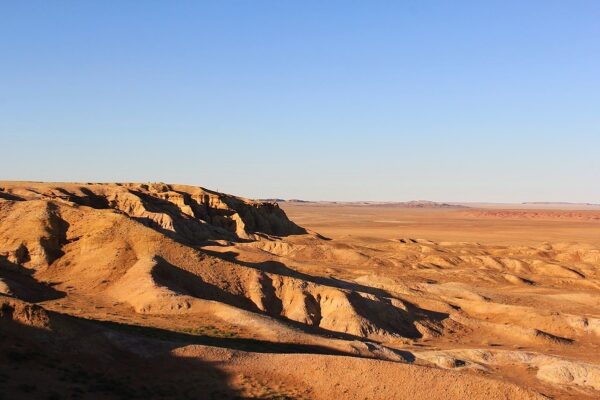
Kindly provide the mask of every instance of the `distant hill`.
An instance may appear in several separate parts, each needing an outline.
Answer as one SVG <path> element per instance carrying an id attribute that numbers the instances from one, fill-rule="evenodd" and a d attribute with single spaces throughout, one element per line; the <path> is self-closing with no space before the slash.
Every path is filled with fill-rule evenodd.
<path id="1" fill-rule="evenodd" d="M 470 208 L 464 205 L 454 204 L 440 202 L 436 202 L 424 200 L 412 200 L 414 201 L 392 203 L 388 203 L 376 204 L 382 206 L 399 207 L 408 208 Z"/>
<path id="2" fill-rule="evenodd" d="M 360 206 L 383 207 L 412 208 L 471 208 L 465 205 L 450 203 L 429 201 L 427 200 L 414 200 L 403 202 L 392 202 L 364 201 L 311 201 L 295 199 L 286 200 L 282 199 L 260 199 L 259 201 L 267 202 L 288 203 L 314 205 L 326 205 L 349 206 Z"/>

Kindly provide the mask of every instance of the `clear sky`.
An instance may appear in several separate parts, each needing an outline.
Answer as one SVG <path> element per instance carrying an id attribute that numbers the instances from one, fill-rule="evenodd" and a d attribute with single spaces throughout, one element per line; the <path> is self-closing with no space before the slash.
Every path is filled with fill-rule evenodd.
<path id="1" fill-rule="evenodd" d="M 158 181 L 193 184 L 249 197 L 275 197 L 329 200 L 548 201 L 600 202 L 600 1 L 320 1 L 23 1 L 0 1 L 0 179 L 70 181 Z"/>

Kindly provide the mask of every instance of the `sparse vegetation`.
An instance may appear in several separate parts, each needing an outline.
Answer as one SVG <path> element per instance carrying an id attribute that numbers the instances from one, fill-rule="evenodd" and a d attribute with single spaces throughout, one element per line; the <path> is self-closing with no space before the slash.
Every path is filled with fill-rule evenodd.
<path id="1" fill-rule="evenodd" d="M 179 332 L 195 335 L 199 335 L 216 337 L 227 338 L 234 338 L 239 336 L 236 332 L 224 330 L 221 328 L 216 327 L 212 325 L 206 325 L 204 326 L 200 326 L 193 328 L 184 328 L 179 330 Z"/>

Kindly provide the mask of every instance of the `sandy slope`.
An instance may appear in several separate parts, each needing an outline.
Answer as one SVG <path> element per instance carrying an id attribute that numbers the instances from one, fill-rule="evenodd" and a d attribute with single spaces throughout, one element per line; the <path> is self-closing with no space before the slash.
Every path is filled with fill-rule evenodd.
<path id="1" fill-rule="evenodd" d="M 247 200 L 195 187 L 160 184 L 52 184 L 0 182 L 0 285 L 3 337 L 0 342 L 9 365 L 0 371 L 11 398 L 73 394 L 82 398 L 130 397 L 185 398 L 481 398 L 596 398 L 600 393 L 600 295 L 598 225 L 587 221 L 505 221 L 496 214 L 489 218 L 464 216 L 464 210 L 416 209 L 341 206 L 283 205 L 290 216 L 310 231 L 292 223 L 276 204 Z M 95 387 L 90 380 L 75 378 L 75 370 L 114 384 Z M 28 352 L 16 344 L 23 338 L 36 356 L 10 357 L 11 353 Z M 45 383 L 27 387 L 27 374 L 18 371 L 29 371 Z M 69 366 L 66 371 L 50 367 L 50 359 Z M 109 370 L 113 362 L 132 368 Z M 137 371 L 134 365 L 150 365 L 149 370 Z M 158 375 L 164 385 L 155 385 Z"/>

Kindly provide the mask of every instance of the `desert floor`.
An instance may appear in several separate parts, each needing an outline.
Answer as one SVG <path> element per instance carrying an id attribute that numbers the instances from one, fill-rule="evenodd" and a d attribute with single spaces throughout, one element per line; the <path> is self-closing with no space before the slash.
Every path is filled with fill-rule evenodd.
<path id="1" fill-rule="evenodd" d="M 453 304 L 468 316 L 469 330 L 416 341 L 409 346 L 419 354 L 431 350 L 434 362 L 456 368 L 456 359 L 479 362 L 491 368 L 497 378 L 533 388 L 552 398 L 597 398 L 600 394 L 595 391 L 582 391 L 580 386 L 572 384 L 578 380 L 564 368 L 540 379 L 546 358 L 554 358 L 559 363 L 584 365 L 595 370 L 583 372 L 583 380 L 589 383 L 596 380 L 595 389 L 599 390 L 597 365 L 600 361 L 599 334 L 600 297 L 598 276 L 600 236 L 599 212 L 594 210 L 557 210 L 550 207 L 532 210 L 508 205 L 498 208 L 489 205 L 480 209 L 431 209 L 399 208 L 391 206 L 362 206 L 282 203 L 283 208 L 292 220 L 337 242 L 379 250 L 387 257 L 405 259 L 409 248 L 419 255 L 414 259 L 429 260 L 428 264 L 412 265 L 408 270 L 405 265 L 377 268 L 341 268 L 332 274 L 348 279 L 358 279 L 376 286 L 378 282 L 404 285 Z M 589 273 L 563 273 L 556 270 L 557 266 L 579 265 L 587 257 L 590 267 Z M 557 339 L 544 340 L 536 333 L 530 337 L 532 331 L 548 333 Z M 501 282 L 487 274 L 491 270 L 504 277 L 506 281 Z M 464 260 L 474 256 L 480 260 L 474 263 Z M 390 246 L 390 242 L 402 242 L 400 246 Z M 578 340 L 561 341 L 561 336 Z M 423 301 L 415 298 L 417 305 Z"/>
<path id="2" fill-rule="evenodd" d="M 395 239 L 403 237 L 415 237 L 438 241 L 459 241 L 506 245 L 538 245 L 543 242 L 579 242 L 600 245 L 600 210 L 557 210 L 553 209 L 523 210 L 509 204 L 501 205 L 505 208 L 490 208 L 494 205 L 487 205 L 487 209 L 422 209 L 379 206 L 325 205 L 313 204 L 301 205 L 285 202 L 280 205 L 292 220 L 301 225 L 327 236 L 338 239 L 358 237 L 381 239 Z"/>

